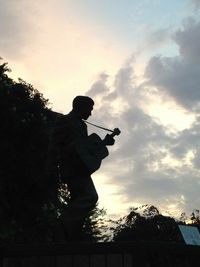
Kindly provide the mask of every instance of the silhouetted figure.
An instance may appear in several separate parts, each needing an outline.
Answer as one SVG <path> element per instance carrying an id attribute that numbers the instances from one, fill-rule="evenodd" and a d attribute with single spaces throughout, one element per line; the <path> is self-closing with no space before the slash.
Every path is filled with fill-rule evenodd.
<path id="1" fill-rule="evenodd" d="M 84 121 L 88 119 L 92 112 L 94 104 L 94 102 L 91 98 L 84 96 L 77 96 L 73 101 L 73 108 L 70 113 L 59 117 L 56 124 L 53 136 L 56 140 L 58 156 L 59 173 L 62 181 L 67 184 L 70 195 L 70 200 L 66 209 L 61 215 L 60 219 L 68 240 L 71 241 L 78 241 L 84 238 L 82 232 L 84 221 L 88 214 L 95 206 L 98 200 L 98 195 L 92 180 L 91 174 L 100 167 L 101 160 L 108 155 L 107 145 L 113 145 L 114 141 L 113 136 L 120 133 L 115 133 L 108 135 L 102 140 L 95 134 L 88 136 L 87 127 Z"/>

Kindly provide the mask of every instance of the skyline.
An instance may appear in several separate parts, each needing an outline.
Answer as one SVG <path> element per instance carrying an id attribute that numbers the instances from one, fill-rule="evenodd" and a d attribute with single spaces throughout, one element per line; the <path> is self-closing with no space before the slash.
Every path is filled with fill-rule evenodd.
<path id="1" fill-rule="evenodd" d="M 50 101 L 53 110 L 64 113 L 68 112 L 71 108 L 71 101 L 77 94 L 85 94 L 94 98 L 96 104 L 90 121 L 108 128 L 120 128 L 122 132 L 120 136 L 116 138 L 116 145 L 110 149 L 110 157 L 103 162 L 101 170 L 93 175 L 100 199 L 99 203 L 111 214 L 124 214 L 132 206 L 151 204 L 157 207 L 162 211 L 167 211 L 173 214 L 183 211 L 189 212 L 200 206 L 200 199 L 199 194 L 200 188 L 199 169 L 200 165 L 199 134 L 200 126 L 199 113 L 200 93 L 199 89 L 200 79 L 199 55 L 200 49 L 200 23 L 199 16 L 200 4 L 199 0 L 153 1 L 111 1 L 71 0 L 47 1 L 42 5 L 37 1 L 33 2 L 23 0 L 17 1 L 13 0 L 5 1 L 0 0 L 1 8 L 0 13 L 1 17 L 0 32 L 2 37 L 0 41 L 0 56 L 7 62 L 12 70 L 11 76 L 15 79 L 19 77 L 30 83 L 42 93 Z M 104 133 L 89 126 L 89 132 L 96 131 L 102 138 Z"/>

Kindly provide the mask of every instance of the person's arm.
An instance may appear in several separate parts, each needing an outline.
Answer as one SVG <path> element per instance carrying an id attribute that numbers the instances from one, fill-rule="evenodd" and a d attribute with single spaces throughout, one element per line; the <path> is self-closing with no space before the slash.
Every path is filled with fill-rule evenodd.
<path id="1" fill-rule="evenodd" d="M 110 145 L 114 145 L 115 142 L 114 137 L 116 135 L 118 135 L 122 132 L 117 128 L 115 128 L 112 133 L 113 134 L 107 134 L 103 140 L 103 142 L 106 146 Z"/>
<path id="2" fill-rule="evenodd" d="M 114 145 L 115 141 L 113 137 L 111 135 L 107 134 L 103 140 L 103 144 L 106 146 Z"/>

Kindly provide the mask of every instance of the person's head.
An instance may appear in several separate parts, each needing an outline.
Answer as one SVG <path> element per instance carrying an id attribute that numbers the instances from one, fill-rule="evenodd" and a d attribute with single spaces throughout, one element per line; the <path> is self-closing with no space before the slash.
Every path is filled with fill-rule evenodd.
<path id="1" fill-rule="evenodd" d="M 82 119 L 86 120 L 90 116 L 93 109 L 94 103 L 94 101 L 90 98 L 86 96 L 76 96 L 73 101 L 72 103 L 73 111 Z"/>

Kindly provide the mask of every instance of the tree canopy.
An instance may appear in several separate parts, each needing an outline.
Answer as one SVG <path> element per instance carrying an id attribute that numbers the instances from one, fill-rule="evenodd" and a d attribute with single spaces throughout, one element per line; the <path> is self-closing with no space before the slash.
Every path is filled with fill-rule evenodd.
<path id="1" fill-rule="evenodd" d="M 0 65 L 0 120 L 1 124 L 0 131 L 0 145 L 1 149 L 0 172 L 0 195 L 1 207 L 0 205 L 1 223 L 5 222 L 8 228 L 8 221 L 14 225 L 34 224 L 40 213 L 46 200 L 50 198 L 51 192 L 56 186 L 56 180 L 52 180 L 47 181 L 45 174 L 45 162 L 48 144 L 50 127 L 55 117 L 55 113 L 50 110 L 47 106 L 48 102 L 39 91 L 31 87 L 33 86 L 20 79 L 17 83 L 6 74 L 10 71 L 6 63 Z"/>
<path id="2" fill-rule="evenodd" d="M 189 217 L 184 213 L 181 214 L 180 218 L 175 218 L 171 216 L 162 215 L 159 211 L 155 206 L 146 204 L 135 208 L 131 208 L 129 214 L 113 222 L 112 232 L 113 234 L 113 241 L 137 241 L 141 240 L 146 241 L 151 241 L 183 243 L 184 241 L 180 231 L 178 225 L 186 225 L 195 226 L 200 230 L 199 210 L 193 211 Z"/>

